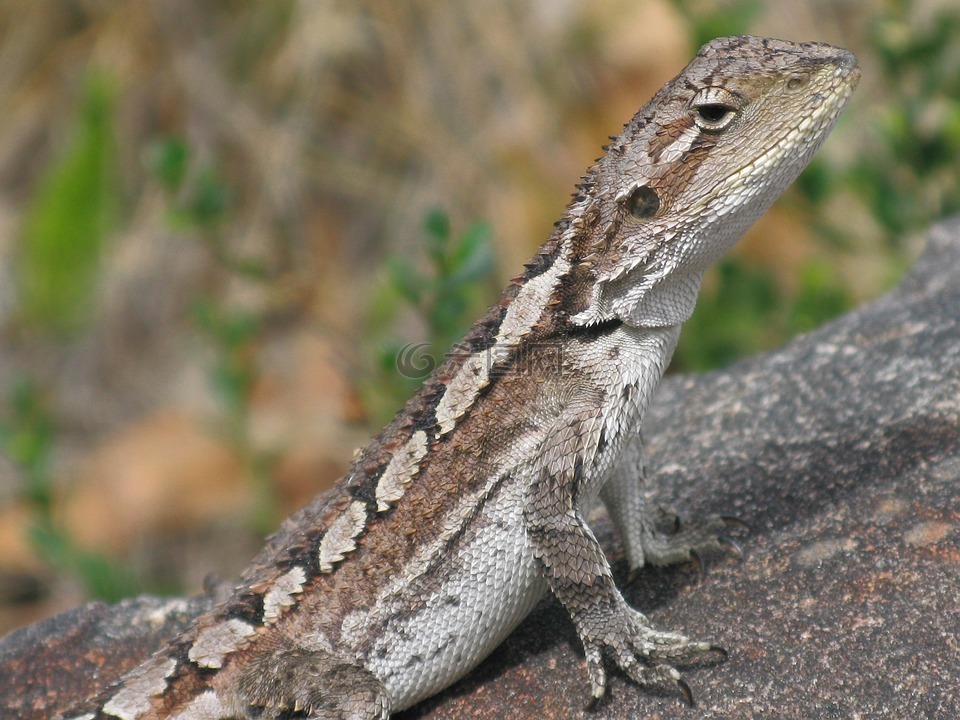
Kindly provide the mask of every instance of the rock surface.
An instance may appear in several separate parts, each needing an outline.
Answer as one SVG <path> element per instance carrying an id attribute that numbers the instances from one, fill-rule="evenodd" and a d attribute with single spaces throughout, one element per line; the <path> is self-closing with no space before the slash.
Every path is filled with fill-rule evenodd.
<path id="1" fill-rule="evenodd" d="M 214 599 L 211 594 L 189 599 L 165 599 L 146 596 L 127 600 L 111 605 L 101 602 L 93 602 L 13 632 L 0 639 L 0 719 L 37 720 L 50 718 L 57 712 L 111 684 L 146 658 L 168 638 L 185 628 L 193 618 L 211 608 Z"/>
<path id="2" fill-rule="evenodd" d="M 674 692 L 642 690 L 614 673 L 607 699 L 585 713 L 588 691 L 581 646 L 559 605 L 549 598 L 490 658 L 460 683 L 398 718 L 626 718 L 960 718 L 960 279 L 960 218 L 933 229 L 925 254 L 898 287 L 883 298 L 771 353 L 707 375 L 667 378 L 648 417 L 646 435 L 657 498 L 689 516 L 718 512 L 742 517 L 754 530 L 743 542 L 746 559 L 714 558 L 702 583 L 693 567 L 645 569 L 626 591 L 627 598 L 661 627 L 716 641 L 730 650 L 729 661 L 685 669 L 698 706 L 689 710 Z M 141 599 L 113 606 L 89 605 L 6 637 L 0 650 L 0 690 L 0 717 L 41 718 L 94 684 L 106 682 L 211 601 L 201 598 L 179 606 L 177 620 L 150 624 L 162 601 Z M 625 584 L 618 542 L 599 510 L 593 522 Z M 114 658 L 90 674 L 90 648 Z"/>

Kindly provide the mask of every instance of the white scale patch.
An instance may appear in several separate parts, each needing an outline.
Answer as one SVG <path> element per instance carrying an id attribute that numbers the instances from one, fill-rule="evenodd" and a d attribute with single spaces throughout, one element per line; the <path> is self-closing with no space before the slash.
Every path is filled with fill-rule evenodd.
<path id="1" fill-rule="evenodd" d="M 306 581 L 306 573 L 302 567 L 294 567 L 286 573 L 278 578 L 272 587 L 265 593 L 263 601 L 264 608 L 263 615 L 263 621 L 265 625 L 270 625 L 276 622 L 285 610 L 294 604 L 293 596 L 302 592 L 303 586 Z"/>
<path id="2" fill-rule="evenodd" d="M 414 433 L 404 446 L 394 455 L 383 472 L 376 489 L 377 511 L 382 512 L 390 508 L 392 504 L 401 498 L 417 471 L 419 463 L 426 454 L 428 445 L 426 433 L 422 430 Z"/>
<path id="3" fill-rule="evenodd" d="M 172 615 L 186 612 L 189 606 L 188 601 L 181 599 L 175 599 L 166 602 L 146 615 L 146 621 L 152 625 L 159 627 L 169 620 Z"/>
<path id="4" fill-rule="evenodd" d="M 436 408 L 435 414 L 441 436 L 453 429 L 458 418 L 470 408 L 478 394 L 490 383 L 490 366 L 495 363 L 496 348 L 491 348 L 472 355 L 466 360 L 458 372 L 449 382 Z"/>
<path id="5" fill-rule="evenodd" d="M 692 126 L 681 133 L 674 142 L 667 146 L 660 156 L 659 165 L 671 164 L 678 160 L 690 150 L 694 141 L 701 135 L 698 127 Z"/>
<path id="6" fill-rule="evenodd" d="M 322 539 L 318 549 L 320 572 L 328 573 L 332 571 L 335 564 L 342 560 L 347 553 L 355 549 L 356 545 L 355 539 L 364 529 L 366 522 L 366 509 L 364 503 L 360 501 L 354 501 L 332 524 Z"/>
<path id="7" fill-rule="evenodd" d="M 456 421 L 472 407 L 478 395 L 490 382 L 491 370 L 499 361 L 508 356 L 513 347 L 529 332 L 539 319 L 559 282 L 561 276 L 569 270 L 569 263 L 566 258 L 569 243 L 565 243 L 558 249 L 559 255 L 547 271 L 527 281 L 507 308 L 493 346 L 469 357 L 449 383 L 435 410 L 440 436 L 455 428 Z"/>
<path id="8" fill-rule="evenodd" d="M 151 708 L 151 698 L 163 692 L 167 686 L 167 680 L 177 667 L 176 659 L 159 656 L 149 660 L 137 669 L 135 673 L 103 707 L 103 713 L 124 720 L 134 720 Z"/>
<path id="9" fill-rule="evenodd" d="M 556 258 L 552 266 L 545 272 L 531 279 L 521 287 L 516 297 L 508 307 L 500 326 L 496 340 L 496 345 L 514 345 L 525 336 L 539 319 L 554 292 L 560 277 L 569 270 L 569 263 L 564 255 L 567 249 L 566 243 L 559 251 L 562 255 Z"/>
<path id="10" fill-rule="evenodd" d="M 200 631 L 188 654 L 189 659 L 202 667 L 217 669 L 221 667 L 226 656 L 235 651 L 243 645 L 245 640 L 256 632 L 255 628 L 249 624 L 238 619 L 233 618 L 225 622 L 206 628 Z"/>
<path id="11" fill-rule="evenodd" d="M 231 716 L 235 714 L 227 710 L 220 701 L 215 692 L 211 690 L 201 694 L 191 701 L 179 712 L 171 717 L 171 720 L 212 720 Z"/>

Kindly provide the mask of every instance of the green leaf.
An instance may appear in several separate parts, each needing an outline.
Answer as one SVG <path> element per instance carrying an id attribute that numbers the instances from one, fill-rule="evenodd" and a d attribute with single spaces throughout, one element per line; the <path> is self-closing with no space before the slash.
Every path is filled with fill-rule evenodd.
<path id="1" fill-rule="evenodd" d="M 76 330 L 85 321 L 90 311 L 103 241 L 114 220 L 117 188 L 114 172 L 114 149 L 112 139 L 113 94 L 105 78 L 94 74 L 87 81 L 73 138 L 61 156 L 54 161 L 39 182 L 30 201 L 20 239 L 18 274 L 21 306 L 25 319 L 33 325 L 57 332 Z"/>
<path id="2" fill-rule="evenodd" d="M 229 191 L 226 184 L 217 172 L 211 168 L 206 168 L 198 174 L 193 191 L 182 209 L 193 222 L 201 228 L 211 229 L 215 227 L 224 219 L 229 201 Z"/>
<path id="3" fill-rule="evenodd" d="M 424 225 L 426 232 L 426 248 L 429 256 L 436 266 L 442 270 L 446 267 L 447 261 L 446 257 L 451 236 L 451 229 L 449 217 L 446 213 L 438 209 L 432 209 L 427 214 Z"/>
<path id="4" fill-rule="evenodd" d="M 451 231 L 449 216 L 443 210 L 436 208 L 429 210 L 424 220 L 424 227 L 427 232 L 429 237 L 438 240 L 445 241 L 450 237 Z"/>
<path id="5" fill-rule="evenodd" d="M 674 5 L 689 22 L 696 48 L 715 38 L 741 34 L 763 14 L 766 8 L 762 0 L 737 0 L 721 3 L 711 3 L 709 8 L 705 3 L 690 2 L 692 0 L 674 0 Z"/>
<path id="6" fill-rule="evenodd" d="M 428 283 L 423 278 L 419 277 L 408 262 L 401 258 L 391 258 L 387 262 L 390 283 L 399 296 L 417 308 L 421 305 L 424 291 L 424 286 Z"/>
<path id="7" fill-rule="evenodd" d="M 805 264 L 801 271 L 798 294 L 789 311 L 787 322 L 787 331 L 792 335 L 810 331 L 842 313 L 852 305 L 852 299 L 842 286 L 833 267 L 825 261 L 815 259 Z"/>
<path id="8" fill-rule="evenodd" d="M 489 223 L 479 222 L 469 226 L 459 238 L 451 257 L 451 269 L 454 282 L 466 285 L 484 280 L 490 277 L 495 267 L 495 263 L 491 248 L 490 240 L 492 235 L 492 228 Z"/>
<path id="9" fill-rule="evenodd" d="M 189 169 L 190 157 L 190 151 L 185 139 L 178 137 L 170 137 L 157 140 L 149 144 L 146 153 L 146 165 L 149 172 L 161 185 L 168 194 L 175 194 L 181 187 Z"/>

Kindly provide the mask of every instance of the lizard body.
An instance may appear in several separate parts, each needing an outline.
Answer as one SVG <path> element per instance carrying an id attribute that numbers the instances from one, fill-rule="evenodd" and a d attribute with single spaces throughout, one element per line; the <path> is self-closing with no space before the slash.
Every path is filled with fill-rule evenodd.
<path id="1" fill-rule="evenodd" d="M 657 630 L 624 600 L 583 515 L 598 496 L 604 500 L 623 540 L 631 568 L 685 561 L 695 552 L 718 547 L 725 520 L 715 516 L 674 534 L 658 533 L 655 513 L 646 506 L 640 427 L 643 413 L 673 352 L 681 325 L 693 310 L 702 274 L 796 177 L 828 133 L 860 77 L 853 55 L 831 46 L 742 36 L 713 40 L 627 124 L 585 178 L 548 242 L 379 437 L 362 451 L 340 483 L 286 521 L 244 573 L 231 596 L 111 689 L 61 717 L 88 720 L 189 720 L 311 718 L 384 719 L 453 683 L 489 654 L 550 590 L 570 614 L 584 647 L 593 698 L 602 697 L 606 684 L 605 657 L 639 684 L 675 684 L 690 694 L 673 664 L 717 649 L 716 645 Z"/>

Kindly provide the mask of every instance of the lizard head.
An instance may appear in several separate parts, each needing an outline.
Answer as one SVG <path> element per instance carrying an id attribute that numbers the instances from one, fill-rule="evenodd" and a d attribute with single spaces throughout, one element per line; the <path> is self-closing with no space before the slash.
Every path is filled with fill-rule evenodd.
<path id="1" fill-rule="evenodd" d="M 570 318 L 577 324 L 590 324 L 615 318 L 636 326 L 667 326 L 682 323 L 692 312 L 704 270 L 725 252 L 801 172 L 830 130 L 859 81 L 859 69 L 852 53 L 823 43 L 798 43 L 747 36 L 720 38 L 703 46 L 691 63 L 640 110 L 613 141 L 569 209 L 574 219 L 582 213 L 596 220 L 579 226 L 595 228 L 582 258 L 589 264 L 593 281 L 581 310 Z"/>

